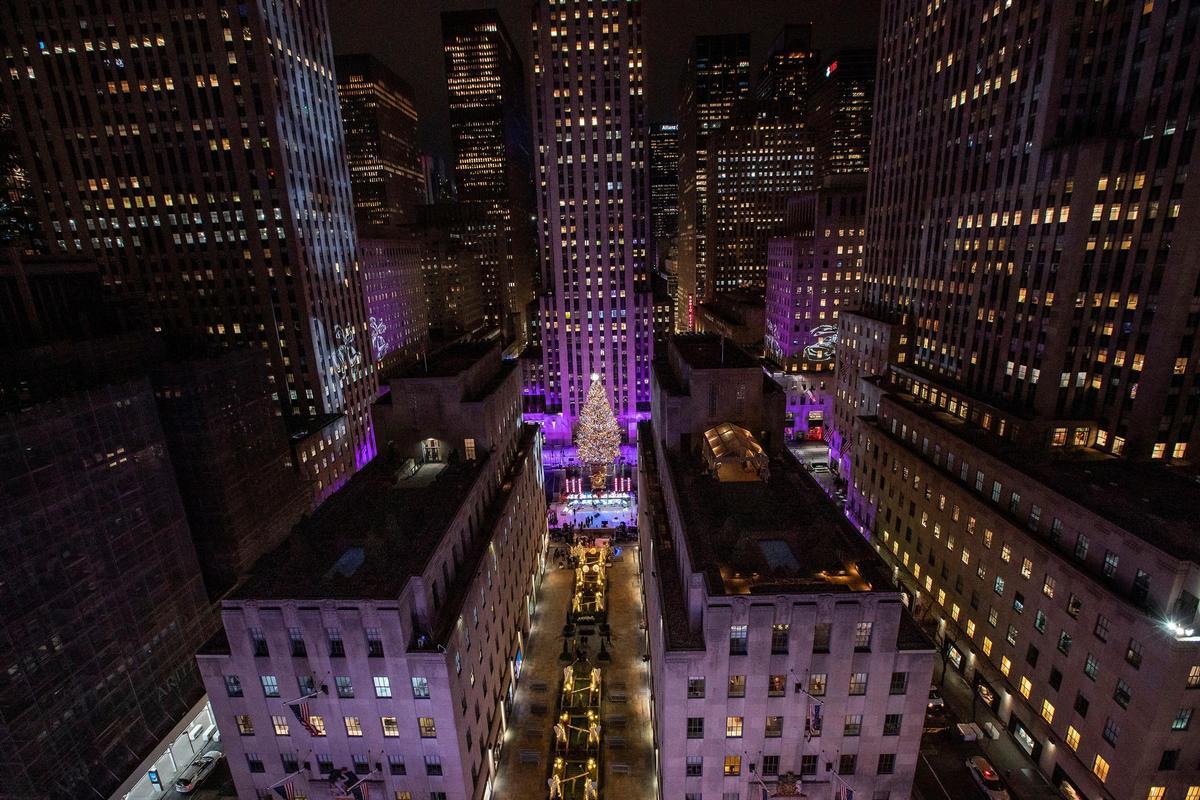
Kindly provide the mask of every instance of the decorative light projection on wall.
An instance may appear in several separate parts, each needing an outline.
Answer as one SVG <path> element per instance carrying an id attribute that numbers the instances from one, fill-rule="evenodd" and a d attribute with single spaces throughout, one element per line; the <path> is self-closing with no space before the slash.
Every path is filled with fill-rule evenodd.
<path id="1" fill-rule="evenodd" d="M 814 327 L 811 332 L 814 341 L 804 347 L 804 358 L 811 362 L 826 362 L 834 360 L 836 353 L 836 346 L 838 338 L 836 326 L 826 324 Z"/>
<path id="2" fill-rule="evenodd" d="M 387 328 L 386 323 L 382 320 L 372 316 L 369 319 L 369 327 L 371 342 L 374 352 L 376 360 L 379 360 L 390 351 L 385 335 Z"/>

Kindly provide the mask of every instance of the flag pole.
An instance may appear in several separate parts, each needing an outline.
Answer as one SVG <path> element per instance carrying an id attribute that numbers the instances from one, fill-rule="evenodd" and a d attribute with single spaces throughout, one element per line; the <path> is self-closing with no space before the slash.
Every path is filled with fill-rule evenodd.
<path id="1" fill-rule="evenodd" d="M 303 768 L 294 773 L 283 778 L 270 786 L 266 787 L 266 790 L 270 790 L 275 788 L 298 776 L 303 772 Z"/>

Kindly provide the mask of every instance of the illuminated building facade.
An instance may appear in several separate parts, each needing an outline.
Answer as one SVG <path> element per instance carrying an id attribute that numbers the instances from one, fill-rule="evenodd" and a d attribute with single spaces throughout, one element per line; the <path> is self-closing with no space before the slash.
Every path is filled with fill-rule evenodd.
<path id="1" fill-rule="evenodd" d="M 681 80 L 679 113 L 679 137 L 678 198 L 679 206 L 677 271 L 679 278 L 679 302 L 677 306 L 677 326 L 687 330 L 695 330 L 696 305 L 703 300 L 706 281 L 706 250 L 708 191 L 708 144 L 710 136 L 733 117 L 734 109 L 750 90 L 750 34 L 723 34 L 696 37 Z"/>
<path id="2" fill-rule="evenodd" d="M 415 206 L 424 202 L 425 194 L 424 176 L 417 137 L 418 117 L 411 87 L 375 57 L 365 54 L 339 55 L 336 60 L 338 89 L 356 218 L 360 229 L 404 224 L 412 221 Z"/>
<path id="3" fill-rule="evenodd" d="M 813 478 L 783 448 L 784 390 L 763 375 L 760 362 L 732 344 L 708 335 L 675 336 L 654 369 L 653 419 L 640 425 L 638 463 L 640 548 L 647 614 L 657 775 L 662 798 L 790 796 L 838 797 L 909 798 L 917 763 L 935 652 L 903 606 L 900 592 L 888 586 L 885 566 L 828 500 Z"/>
<path id="4" fill-rule="evenodd" d="M 259 352 L 280 412 L 290 424 L 333 418 L 319 441 L 306 448 L 302 469 L 317 501 L 326 496 L 375 454 L 368 409 L 376 387 L 361 280 L 355 250 L 355 226 L 326 9 L 323 3 L 260 5 L 197 0 L 186 14 L 160 7 L 119 14 L 109 3 L 86 2 L 70 8 L 42 3 L 9 5 L 0 11 L 8 76 L 0 89 L 14 115 L 24 163 L 29 164 L 43 236 L 54 253 L 92 257 L 99 263 L 108 290 L 145 299 L 157 329 L 218 349 L 247 346 Z M 66 95 L 88 98 L 86 103 L 62 103 Z"/>
<path id="5" fill-rule="evenodd" d="M 429 329 L 429 302 L 423 277 L 423 251 L 421 238 L 407 231 L 403 236 L 387 238 L 369 238 L 360 235 L 358 245 L 371 337 L 371 357 L 375 360 L 381 376 L 394 374 L 427 350 Z"/>
<path id="6" fill-rule="evenodd" d="M 867 173 L 872 120 L 871 113 L 875 82 L 876 60 L 874 50 L 845 50 L 839 52 L 816 71 L 809 110 L 809 119 L 816 136 L 817 172 L 825 184 L 834 184 L 844 179 L 836 176 L 859 176 Z"/>
<path id="7" fill-rule="evenodd" d="M 793 120 L 754 115 L 730 123 L 710 140 L 708 169 L 707 262 L 706 294 L 709 299 L 722 292 L 740 289 L 754 291 L 761 297 L 765 291 L 767 272 L 767 251 L 769 239 L 784 226 L 788 201 L 795 195 L 815 188 L 814 143 L 811 131 Z"/>
<path id="8" fill-rule="evenodd" d="M 1188 730 L 1200 673 L 1200 647 L 1194 633 L 1200 581 L 1196 543 L 1195 416 L 1200 404 L 1195 333 L 1200 262 L 1188 255 L 1200 223 L 1186 183 L 1194 141 L 1183 122 L 1195 114 L 1196 73 L 1177 37 L 1196 21 L 1182 4 L 923 3 L 913 0 L 884 8 L 871 156 L 863 308 L 841 322 L 880 335 L 871 342 L 897 358 L 844 390 L 875 413 L 853 419 L 843 441 L 849 453 L 848 511 L 893 566 L 893 576 L 937 633 L 949 661 L 988 701 L 980 716 L 1010 734 L 1057 788 L 1081 797 L 1180 798 L 1200 793 L 1200 744 Z"/>
<path id="9" fill-rule="evenodd" d="M 536 290 L 532 184 L 533 156 L 523 62 L 496 9 L 442 13 L 443 50 L 449 103 L 451 134 L 455 153 L 454 172 L 459 202 L 479 206 L 488 225 L 473 233 L 474 238 L 495 237 L 495 243 L 476 243 L 482 266 L 485 322 L 500 327 L 507 341 L 525 342 L 528 307 Z"/>
<path id="10" fill-rule="evenodd" d="M 661 269 L 661 262 L 667 255 L 671 240 L 678 229 L 679 201 L 679 126 L 675 124 L 663 124 L 654 127 L 650 132 L 649 145 L 650 204 L 652 243 L 654 255 L 651 263 L 657 269 Z"/>
<path id="11" fill-rule="evenodd" d="M 365 781 L 370 797 L 478 800 L 491 796 L 499 745 L 510 722 L 547 545 L 540 433 L 535 426 L 521 424 L 519 371 L 493 343 L 457 345 L 409 373 L 388 380 L 390 391 L 376 406 L 382 451 L 220 605 L 224 631 L 196 655 L 239 798 L 261 797 L 290 775 L 296 796 L 324 797 L 334 770 L 347 770 Z"/>
<path id="12" fill-rule="evenodd" d="M 641 2 L 613 4 L 604 0 L 541 1 L 534 15 L 534 118 L 537 128 L 539 218 L 545 290 L 543 298 L 543 346 L 547 413 L 558 416 L 546 427 L 551 440 L 568 440 L 594 374 L 601 376 L 617 416 L 627 423 L 649 402 L 649 366 L 653 343 L 651 287 L 647 262 L 648 219 Z"/>

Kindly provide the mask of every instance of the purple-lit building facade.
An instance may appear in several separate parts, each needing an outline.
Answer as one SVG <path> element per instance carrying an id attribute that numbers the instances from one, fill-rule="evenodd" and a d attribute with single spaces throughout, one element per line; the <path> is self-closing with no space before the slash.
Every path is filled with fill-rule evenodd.
<path id="1" fill-rule="evenodd" d="M 358 245 L 371 337 L 371 355 L 375 360 L 381 376 L 392 374 L 412 362 L 427 349 L 429 328 L 426 290 L 422 274 L 422 241 L 413 235 L 397 238 L 359 238 Z"/>
<path id="2" fill-rule="evenodd" d="M 594 373 L 601 375 L 617 416 L 629 426 L 648 408 L 650 361 L 653 347 L 652 296 L 647 260 L 648 216 L 641 9 L 640 1 L 616 4 L 595 0 L 540 1 L 534 13 L 533 104 L 537 142 L 538 220 L 543 281 L 542 332 L 547 437 L 551 444 L 568 442 Z"/>
<path id="3" fill-rule="evenodd" d="M 788 233 L 769 240 L 767 265 L 765 355 L 782 373 L 780 380 L 787 390 L 791 435 L 815 440 L 827 439 L 832 416 L 838 318 L 842 311 L 855 307 L 862 273 L 863 245 L 866 204 L 865 181 L 859 180 L 858 188 L 821 189 L 792 198 L 788 208 Z"/>
<path id="4" fill-rule="evenodd" d="M 320 3 L 269 5 L 197 0 L 186 15 L 159 5 L 126 15 L 110 3 L 90 2 L 69 8 L 40 2 L 9 5 L 0 10 L 13 75 L 0 89 L 18 124 L 14 125 L 21 162 L 31 165 L 40 233 L 54 253 L 95 258 L 110 292 L 145 298 L 156 328 L 216 349 L 246 346 L 258 351 L 280 414 L 296 429 L 324 428 L 319 457 L 305 459 L 302 470 L 316 500 L 323 499 L 375 454 L 368 409 L 376 388 L 369 330 L 355 248 L 355 223 L 326 4 Z M 67 95 L 87 98 L 86 104 L 60 102 Z"/>
<path id="5" fill-rule="evenodd" d="M 197 657 L 239 797 L 261 797 L 290 776 L 297 796 L 322 797 L 331 771 L 345 769 L 366 780 L 371 797 L 476 800 L 487 797 L 521 669 L 546 548 L 546 506 L 539 430 L 520 423 L 520 382 L 515 364 L 501 360 L 497 344 L 454 346 L 421 367 L 390 381 L 390 392 L 375 405 L 380 431 L 380 456 L 358 473 L 221 605 L 223 631 Z"/>

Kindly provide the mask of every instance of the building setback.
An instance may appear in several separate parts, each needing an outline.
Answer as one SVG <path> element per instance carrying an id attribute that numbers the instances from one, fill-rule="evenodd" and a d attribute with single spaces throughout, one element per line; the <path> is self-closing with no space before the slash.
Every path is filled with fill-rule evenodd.
<path id="1" fill-rule="evenodd" d="M 367 54 L 350 54 L 336 57 L 337 87 L 345 135 L 345 141 L 356 220 L 361 231 L 379 226 L 395 226 L 413 221 L 415 207 L 425 201 L 425 180 L 417 137 L 418 117 L 411 87 L 375 57 Z"/>
<path id="2" fill-rule="evenodd" d="M 546 408 L 555 418 L 547 431 L 551 440 L 568 441 L 594 374 L 601 375 L 616 414 L 628 424 L 649 402 L 649 365 L 653 343 L 651 291 L 647 261 L 647 167 L 640 1 L 614 5 L 603 0 L 567 0 L 566 4 L 541 0 L 534 13 L 534 116 L 537 137 L 539 222 L 546 293 L 542 305 Z M 565 42 L 579 40 L 580 47 L 572 50 Z"/>
<path id="3" fill-rule="evenodd" d="M 195 339 L 216 350 L 245 344 L 259 352 L 281 414 L 300 429 L 314 430 L 313 419 L 331 420 L 302 468 L 315 501 L 327 496 L 375 453 L 368 412 L 375 384 L 361 280 L 355 253 L 355 228 L 325 3 L 268 6 L 198 0 L 187 15 L 156 6 L 127 14 L 92 0 L 67 10 L 42 3 L 10 5 L 0 11 L 9 70 L 18 76 L 0 89 L 14 116 L 22 163 L 29 165 L 41 234 L 55 254 L 87 256 L 99 263 L 107 291 L 146 300 L 154 324 L 167 334 Z"/>
<path id="4" fill-rule="evenodd" d="M 521 424 L 519 371 L 501 360 L 497 345 L 458 345 L 412 373 L 390 380 L 390 391 L 375 407 L 382 454 L 324 505 L 222 605 L 223 631 L 197 657 L 240 797 L 254 797 L 291 775 L 295 792 L 312 797 L 327 786 L 330 773 L 345 769 L 368 781 L 372 795 L 464 799 L 486 797 L 521 663 L 546 545 L 546 510 L 539 431 Z"/>
<path id="5" fill-rule="evenodd" d="M 533 163 L 532 142 L 523 62 L 496 9 L 444 12 L 441 19 L 451 132 L 455 154 L 454 172 L 460 202 L 479 207 L 497 240 L 495 249 L 481 247 L 485 323 L 500 328 L 507 341 L 524 344 L 528 325 L 527 312 L 538 282 L 535 267 L 532 181 Z"/>
<path id="6" fill-rule="evenodd" d="M 655 361 L 653 418 L 639 426 L 639 526 L 649 634 L 656 748 L 662 797 L 773 792 L 798 779 L 808 796 L 829 796 L 847 786 L 858 797 L 909 797 L 921 737 L 935 652 L 904 609 L 899 592 L 887 586 L 885 567 L 783 446 L 784 392 L 745 351 L 716 337 L 695 335 L 673 338 L 666 357 Z"/>
<path id="7" fill-rule="evenodd" d="M 723 34 L 696 37 L 682 76 L 679 109 L 679 201 L 678 248 L 679 302 L 677 308 L 677 325 L 683 330 L 695 330 L 696 305 L 703 300 L 706 281 L 706 248 L 708 193 L 708 141 L 710 136 L 732 118 L 734 109 L 750 91 L 750 34 Z"/>
<path id="8" fill-rule="evenodd" d="M 1200 793 L 1200 744 L 1187 732 L 1200 675 L 1200 646 L 1194 633 L 1200 585 L 1194 416 L 1200 404 L 1195 348 L 1200 261 L 1190 256 L 1200 221 L 1186 185 L 1193 139 L 1178 127 L 1195 95 L 1196 73 L 1173 33 L 1195 20 L 1178 4 L 1055 5 L 970 3 L 930 6 L 913 1 L 884 8 L 871 158 L 863 310 L 839 320 L 857 384 L 839 381 L 841 461 L 849 481 L 848 511 L 888 561 L 919 617 L 936 632 L 946 656 L 991 706 L 981 714 L 1011 735 L 1056 787 L 1082 797 L 1179 798 Z"/>

